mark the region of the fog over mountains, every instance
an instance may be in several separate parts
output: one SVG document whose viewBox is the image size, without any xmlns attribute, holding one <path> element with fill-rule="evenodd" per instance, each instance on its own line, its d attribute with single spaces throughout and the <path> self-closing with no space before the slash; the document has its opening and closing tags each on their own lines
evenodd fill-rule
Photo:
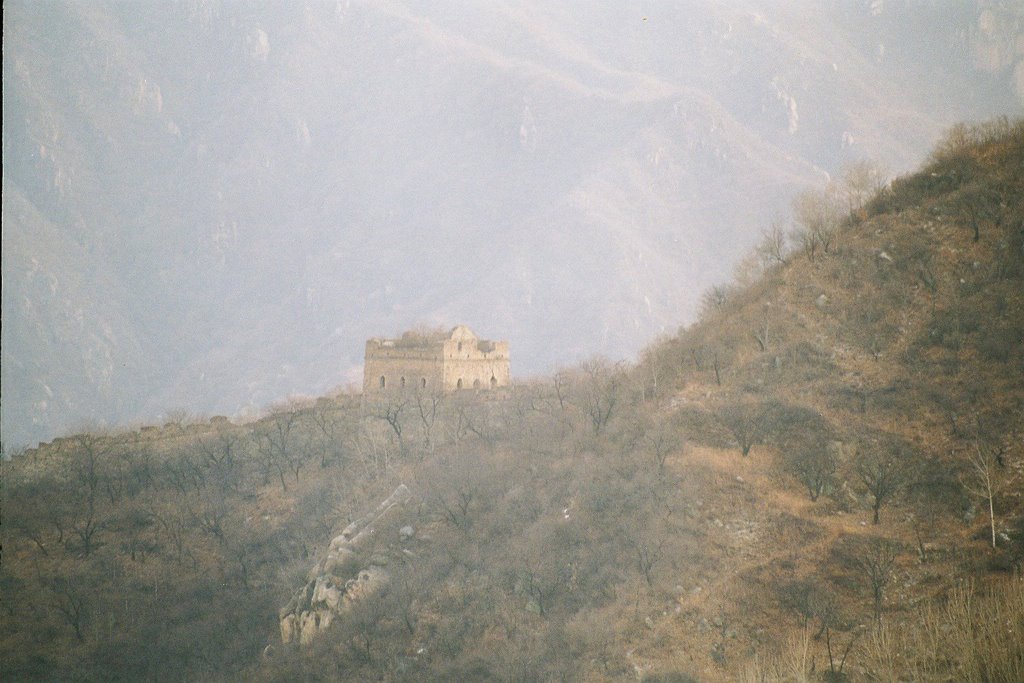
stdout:
<svg viewBox="0 0 1024 683">
<path fill-rule="evenodd" d="M 1024 100 L 1024 9 L 1011 2 L 549 2 L 27 2 L 4 3 L 2 419 L 5 445 L 45 439 L 86 423 L 157 419 L 171 409 L 232 414 L 301 393 L 316 394 L 360 377 L 364 339 L 421 324 L 468 324 L 482 335 L 510 340 L 514 376 L 536 373 L 597 353 L 627 359 L 658 334 L 689 321 L 703 288 L 722 280 L 797 190 L 820 185 L 847 161 L 871 157 L 897 173 L 917 164 L 944 128 L 958 121 L 1020 114 Z"/>
</svg>

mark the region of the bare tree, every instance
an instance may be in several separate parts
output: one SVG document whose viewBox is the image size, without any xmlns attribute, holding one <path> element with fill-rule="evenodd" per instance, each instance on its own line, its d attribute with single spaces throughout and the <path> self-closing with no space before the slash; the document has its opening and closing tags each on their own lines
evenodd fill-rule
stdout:
<svg viewBox="0 0 1024 683">
<path fill-rule="evenodd" d="M 922 247 L 910 256 L 908 260 L 912 265 L 913 271 L 919 282 L 924 286 L 931 296 L 931 305 L 933 314 L 935 310 L 936 294 L 938 293 L 939 285 L 938 271 L 934 262 L 934 256 L 935 252 L 929 247 Z"/>
<path fill-rule="evenodd" d="M 212 435 L 208 435 L 198 438 L 194 443 L 193 450 L 198 453 L 200 460 L 210 469 L 215 483 L 223 491 L 238 491 L 242 484 L 242 470 L 238 456 L 243 446 L 243 438 L 241 433 L 234 428 L 220 428 Z"/>
<path fill-rule="evenodd" d="M 276 411 L 270 416 L 255 424 L 252 431 L 255 447 L 266 472 L 271 470 L 277 473 L 283 491 L 287 490 L 285 473 L 291 473 L 297 483 L 301 469 L 306 464 L 309 454 L 307 444 L 301 442 L 298 428 L 301 414 L 294 406 L 287 406 Z"/>
<path fill-rule="evenodd" d="M 700 300 L 700 310 L 701 316 L 709 315 L 724 308 L 727 303 L 732 297 L 734 293 L 732 287 L 727 284 L 721 284 L 719 285 L 714 285 L 703 293 Z"/>
<path fill-rule="evenodd" d="M 869 590 L 872 598 L 874 618 L 880 621 L 885 589 L 891 583 L 893 571 L 896 565 L 897 551 L 896 545 L 887 539 L 873 538 L 861 549 L 859 554 L 853 558 L 853 563 L 860 573 L 861 578 Z"/>
<path fill-rule="evenodd" d="M 832 187 L 822 191 L 806 191 L 798 195 L 793 202 L 793 210 L 796 226 L 792 234 L 793 239 L 801 246 L 810 261 L 814 261 L 819 249 L 827 254 L 833 249 L 839 226 L 839 215 Z"/>
<path fill-rule="evenodd" d="M 534 611 L 542 617 L 547 617 L 554 607 L 556 599 L 569 583 L 565 564 L 560 561 L 561 555 L 557 553 L 547 553 L 543 548 L 531 547 L 510 562 L 515 567 L 522 589 L 528 597 L 527 610 Z"/>
<path fill-rule="evenodd" d="M 776 264 L 786 265 L 789 261 L 789 242 L 785 231 L 777 221 L 773 221 L 768 229 L 763 231 L 761 239 L 755 249 L 756 253 L 760 259 L 764 268 Z"/>
<path fill-rule="evenodd" d="M 308 412 L 308 417 L 313 426 L 316 437 L 316 449 L 320 454 L 320 468 L 325 468 L 341 456 L 342 446 L 341 425 L 336 411 L 329 401 L 319 400 Z"/>
<path fill-rule="evenodd" d="M 388 471 L 394 454 L 391 449 L 392 441 L 388 438 L 389 428 L 380 424 L 378 417 L 369 417 L 360 421 L 358 430 L 354 443 L 356 453 L 363 468 L 365 476 L 371 480 Z"/>
<path fill-rule="evenodd" d="M 466 437 L 469 432 L 470 419 L 464 403 L 459 403 L 450 411 L 443 423 L 447 437 L 452 443 L 458 444 Z"/>
<path fill-rule="evenodd" d="M 637 369 L 642 373 L 642 380 L 643 388 L 642 393 L 644 401 L 655 400 L 660 397 L 660 385 L 663 377 L 669 377 L 673 369 L 669 364 L 671 362 L 663 350 L 667 343 L 666 339 L 657 340 L 641 352 L 640 362 Z"/>
<path fill-rule="evenodd" d="M 552 381 L 554 396 L 558 406 L 559 411 L 564 415 L 568 410 L 571 400 L 571 394 L 573 386 L 572 378 L 568 372 L 564 371 L 559 371 L 553 376 Z"/>
<path fill-rule="evenodd" d="M 769 405 L 747 401 L 740 401 L 722 406 L 717 410 L 715 414 L 719 422 L 732 434 L 740 448 L 742 455 L 746 457 L 754 445 L 763 442 L 769 425 Z"/>
<path fill-rule="evenodd" d="M 341 631 L 338 635 L 341 640 L 349 645 L 351 654 L 361 663 L 368 664 L 373 662 L 375 652 L 379 647 L 383 648 L 386 644 L 387 636 L 385 603 L 377 599 L 360 599 L 352 602 L 345 619 L 337 620 L 332 626 Z"/>
<path fill-rule="evenodd" d="M 998 227 L 1001 213 L 1000 196 L 996 191 L 978 184 L 972 184 L 957 195 L 956 206 L 961 216 L 972 230 L 974 243 L 980 241 L 981 226 L 986 223 L 994 224 Z"/>
<path fill-rule="evenodd" d="M 576 431 L 577 426 L 579 391 L 579 373 L 574 371 L 562 369 L 554 374 L 549 385 L 543 385 L 537 389 L 536 400 L 533 404 L 537 411 L 554 418 L 563 436 L 567 433 Z"/>
<path fill-rule="evenodd" d="M 662 421 L 659 421 L 652 425 L 647 425 L 643 430 L 642 442 L 653 457 L 657 466 L 659 476 L 663 473 L 667 459 L 672 453 L 677 452 L 683 448 L 686 442 L 675 426 Z"/>
<path fill-rule="evenodd" d="M 839 622 L 839 607 L 835 594 L 824 585 L 813 580 L 794 580 L 783 584 L 779 590 L 779 599 L 783 606 L 796 612 L 803 619 L 803 626 L 806 630 L 816 618 L 819 623 L 819 629 L 814 638 L 819 638 L 826 629 L 836 626 Z"/>
<path fill-rule="evenodd" d="M 825 443 L 815 441 L 810 443 L 798 446 L 789 452 L 786 459 L 787 468 L 801 481 L 807 489 L 812 502 L 817 500 L 820 495 L 832 484 L 834 475 L 836 471 L 836 459 Z"/>
<path fill-rule="evenodd" d="M 637 565 L 649 586 L 653 587 L 653 578 L 652 571 L 654 567 L 663 557 L 663 548 L 667 539 L 663 536 L 658 538 L 644 539 L 637 540 L 634 544 L 634 548 L 636 553 Z"/>
<path fill-rule="evenodd" d="M 846 209 L 852 214 L 856 213 L 862 207 L 874 196 L 886 187 L 887 180 L 886 173 L 882 166 L 875 162 L 866 159 L 852 162 L 844 166 L 841 172 L 842 190 L 846 200 Z"/>
<path fill-rule="evenodd" d="M 40 477 L 25 481 L 16 475 L 4 471 L 3 528 L 17 536 L 32 542 L 43 556 L 50 556 L 48 546 L 52 540 L 61 545 L 65 542 L 65 507 L 62 503 L 63 498 L 60 483 L 51 476 Z M 9 553 L 12 546 L 8 545 Z"/>
<path fill-rule="evenodd" d="M 435 445 L 433 432 L 440 411 L 444 402 L 444 395 L 439 391 L 415 391 L 415 399 L 416 411 L 419 421 L 423 442 L 423 446 L 427 453 L 433 453 Z"/>
<path fill-rule="evenodd" d="M 611 362 L 603 358 L 594 358 L 582 364 L 583 379 L 580 390 L 584 410 L 589 419 L 594 434 L 598 435 L 611 419 L 620 399 L 620 391 L 624 378 L 622 366 Z"/>
<path fill-rule="evenodd" d="M 128 555 L 133 562 L 139 561 L 144 564 L 147 554 L 155 550 L 155 545 L 148 537 L 148 533 L 151 529 L 155 521 L 141 504 L 134 502 L 121 510 L 113 524 L 113 528 L 120 538 L 120 546 L 121 552 Z"/>
<path fill-rule="evenodd" d="M 910 469 L 905 454 L 901 449 L 884 446 L 877 446 L 866 450 L 855 466 L 856 472 L 872 497 L 873 524 L 879 524 L 879 512 L 881 507 L 901 491 L 909 482 Z"/>
<path fill-rule="evenodd" d="M 762 321 L 754 330 L 753 335 L 758 344 L 760 352 L 767 351 L 770 341 L 770 308 L 766 307 Z"/>
<path fill-rule="evenodd" d="M 378 401 L 372 405 L 371 414 L 378 419 L 382 420 L 388 424 L 397 439 L 399 453 L 405 453 L 404 430 L 404 414 L 410 403 L 410 398 L 406 394 L 394 395 Z"/>
<path fill-rule="evenodd" d="M 182 432 L 187 427 L 198 422 L 197 417 L 190 412 L 187 408 L 180 407 L 168 411 L 166 414 L 166 426 L 171 426 Z"/>
<path fill-rule="evenodd" d="M 90 611 L 89 588 L 83 584 L 81 580 L 75 580 L 58 574 L 45 582 L 52 599 L 51 603 L 67 624 L 71 627 L 76 638 L 80 643 L 85 641 L 85 628 Z"/>
<path fill-rule="evenodd" d="M 415 634 L 419 617 L 421 596 L 430 592 L 432 580 L 437 578 L 436 569 L 431 567 L 407 566 L 399 569 L 384 587 L 379 596 L 373 598 L 383 603 L 386 612 L 399 620 L 409 637 Z"/>
<path fill-rule="evenodd" d="M 960 481 L 968 493 L 984 501 L 987 505 L 990 524 L 992 548 L 996 548 L 997 542 L 996 527 L 994 513 L 994 499 L 999 490 L 1001 469 L 998 464 L 998 459 L 1002 457 L 1002 451 L 994 448 L 984 447 L 976 441 L 968 455 L 968 469 Z"/>
<path fill-rule="evenodd" d="M 161 463 L 160 472 L 162 476 L 162 480 L 168 484 L 181 495 L 188 495 L 192 492 L 201 490 L 204 486 L 207 471 L 201 464 L 196 457 L 189 453 L 185 453 L 176 458 L 168 459 Z"/>
<path fill-rule="evenodd" d="M 457 455 L 437 462 L 428 485 L 432 492 L 431 496 L 436 503 L 439 515 L 443 520 L 462 532 L 467 532 L 472 525 L 477 512 L 488 504 L 487 497 L 489 480 L 493 474 L 477 455 Z"/>
<path fill-rule="evenodd" d="M 155 498 L 150 498 L 146 503 L 146 512 L 152 520 L 156 521 L 161 530 L 159 538 L 169 540 L 175 554 L 174 559 L 183 564 L 186 557 L 190 560 L 194 569 L 198 567 L 198 562 L 190 547 L 189 538 L 189 529 L 192 522 L 191 517 L 185 509 L 175 501 L 171 503 Z"/>
<path fill-rule="evenodd" d="M 226 544 L 227 540 L 225 536 L 225 524 L 230 512 L 230 507 L 223 497 L 207 489 L 197 495 L 184 498 L 181 503 L 190 516 L 192 522 L 197 528 L 213 537 L 222 544 Z"/>
<path fill-rule="evenodd" d="M 65 492 L 72 515 L 70 526 L 71 533 L 78 538 L 81 555 L 87 556 L 91 554 L 97 543 L 99 533 L 105 528 L 106 522 L 100 514 L 98 506 L 102 482 L 102 460 L 109 454 L 111 446 L 108 438 L 87 433 L 76 436 L 67 469 L 70 480 Z"/>
<path fill-rule="evenodd" d="M 470 510 L 477 493 L 475 486 L 468 483 L 463 483 L 459 485 L 453 485 L 448 492 L 438 493 L 437 500 L 444 513 L 445 520 L 461 531 L 466 531 L 472 522 Z"/>
</svg>

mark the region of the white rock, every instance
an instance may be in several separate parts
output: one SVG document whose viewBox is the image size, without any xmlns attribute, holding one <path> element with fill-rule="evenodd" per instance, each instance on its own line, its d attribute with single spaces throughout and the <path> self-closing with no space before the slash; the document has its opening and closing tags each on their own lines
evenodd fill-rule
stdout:
<svg viewBox="0 0 1024 683">
<path fill-rule="evenodd" d="M 306 645 L 310 644 L 316 635 L 318 630 L 317 617 L 316 612 L 302 612 L 299 620 L 300 628 L 299 641 L 301 645 Z"/>
<path fill-rule="evenodd" d="M 295 636 L 296 618 L 294 614 L 289 614 L 280 620 L 280 626 L 282 643 L 287 644 L 291 643 Z"/>
</svg>

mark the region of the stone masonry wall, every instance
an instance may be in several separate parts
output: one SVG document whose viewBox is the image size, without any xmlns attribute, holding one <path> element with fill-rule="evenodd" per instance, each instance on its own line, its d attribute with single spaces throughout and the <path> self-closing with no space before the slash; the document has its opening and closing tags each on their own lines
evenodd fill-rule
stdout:
<svg viewBox="0 0 1024 683">
<path fill-rule="evenodd" d="M 511 380 L 508 342 L 481 340 L 466 326 L 456 326 L 444 337 L 437 337 L 416 342 L 404 336 L 400 340 L 372 339 L 367 342 L 364 363 L 364 395 L 378 395 L 409 391 L 439 391 L 449 392 L 469 389 L 486 390 L 508 386 Z"/>
<path fill-rule="evenodd" d="M 497 342 L 492 344 L 493 349 L 489 351 L 481 351 L 475 346 L 458 351 L 456 344 L 446 343 L 444 366 L 444 386 L 446 390 L 471 389 L 487 389 L 508 386 L 510 382 L 510 367 L 507 342 Z"/>
<path fill-rule="evenodd" d="M 418 389 L 428 391 L 433 391 L 443 387 L 443 360 L 440 347 L 433 349 L 424 349 L 383 346 L 379 340 L 370 340 L 366 346 L 363 394 L 384 393 L 395 391 Z M 385 386 L 380 385 L 383 376 Z"/>
</svg>

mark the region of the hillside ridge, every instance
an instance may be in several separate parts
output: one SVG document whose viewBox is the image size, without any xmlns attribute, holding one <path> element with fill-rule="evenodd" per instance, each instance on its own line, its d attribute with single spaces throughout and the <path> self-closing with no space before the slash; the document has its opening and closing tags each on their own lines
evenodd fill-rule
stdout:
<svg viewBox="0 0 1024 683">
<path fill-rule="evenodd" d="M 68 671 L 81 680 L 135 679 L 230 680 L 701 680 L 1019 680 L 1024 662 L 1018 635 L 1024 627 L 1024 451 L 1024 121 L 952 128 L 921 170 L 854 196 L 849 181 L 796 197 L 795 224 L 769 232 L 733 282 L 707 291 L 700 320 L 648 346 L 635 365 L 599 357 L 491 395 L 414 393 L 374 399 L 348 394 L 282 405 L 243 425 L 219 416 L 118 433 L 81 433 L 19 454 L 4 464 L 4 562 L 0 660 L 5 680 L 47 679 Z M 314 593 L 327 604 L 347 578 L 379 576 L 317 635 L 284 645 L 280 618 L 300 613 Z M 397 490 L 404 490 L 401 514 L 351 546 L 338 538 Z"/>
<path fill-rule="evenodd" d="M 956 3 L 848 2 L 798 10 L 752 1 L 653 8 L 607 3 L 585 12 L 533 0 L 507 7 L 496 3 L 318 2 L 225 6 L 217 2 L 141 3 L 8 0 L 4 15 L 4 223 L 2 363 L 4 443 L 18 448 L 70 433 L 89 421 L 110 425 L 164 420 L 175 409 L 251 417 L 283 395 L 318 395 L 357 380 L 367 334 L 458 320 L 512 339 L 526 373 L 543 373 L 597 354 L 631 358 L 655 335 L 695 318 L 700 290 L 728 275 L 736 256 L 794 193 L 866 156 L 901 172 L 915 164 L 946 125 L 1021 110 L 1023 10 L 1001 0 Z"/>
</svg>

